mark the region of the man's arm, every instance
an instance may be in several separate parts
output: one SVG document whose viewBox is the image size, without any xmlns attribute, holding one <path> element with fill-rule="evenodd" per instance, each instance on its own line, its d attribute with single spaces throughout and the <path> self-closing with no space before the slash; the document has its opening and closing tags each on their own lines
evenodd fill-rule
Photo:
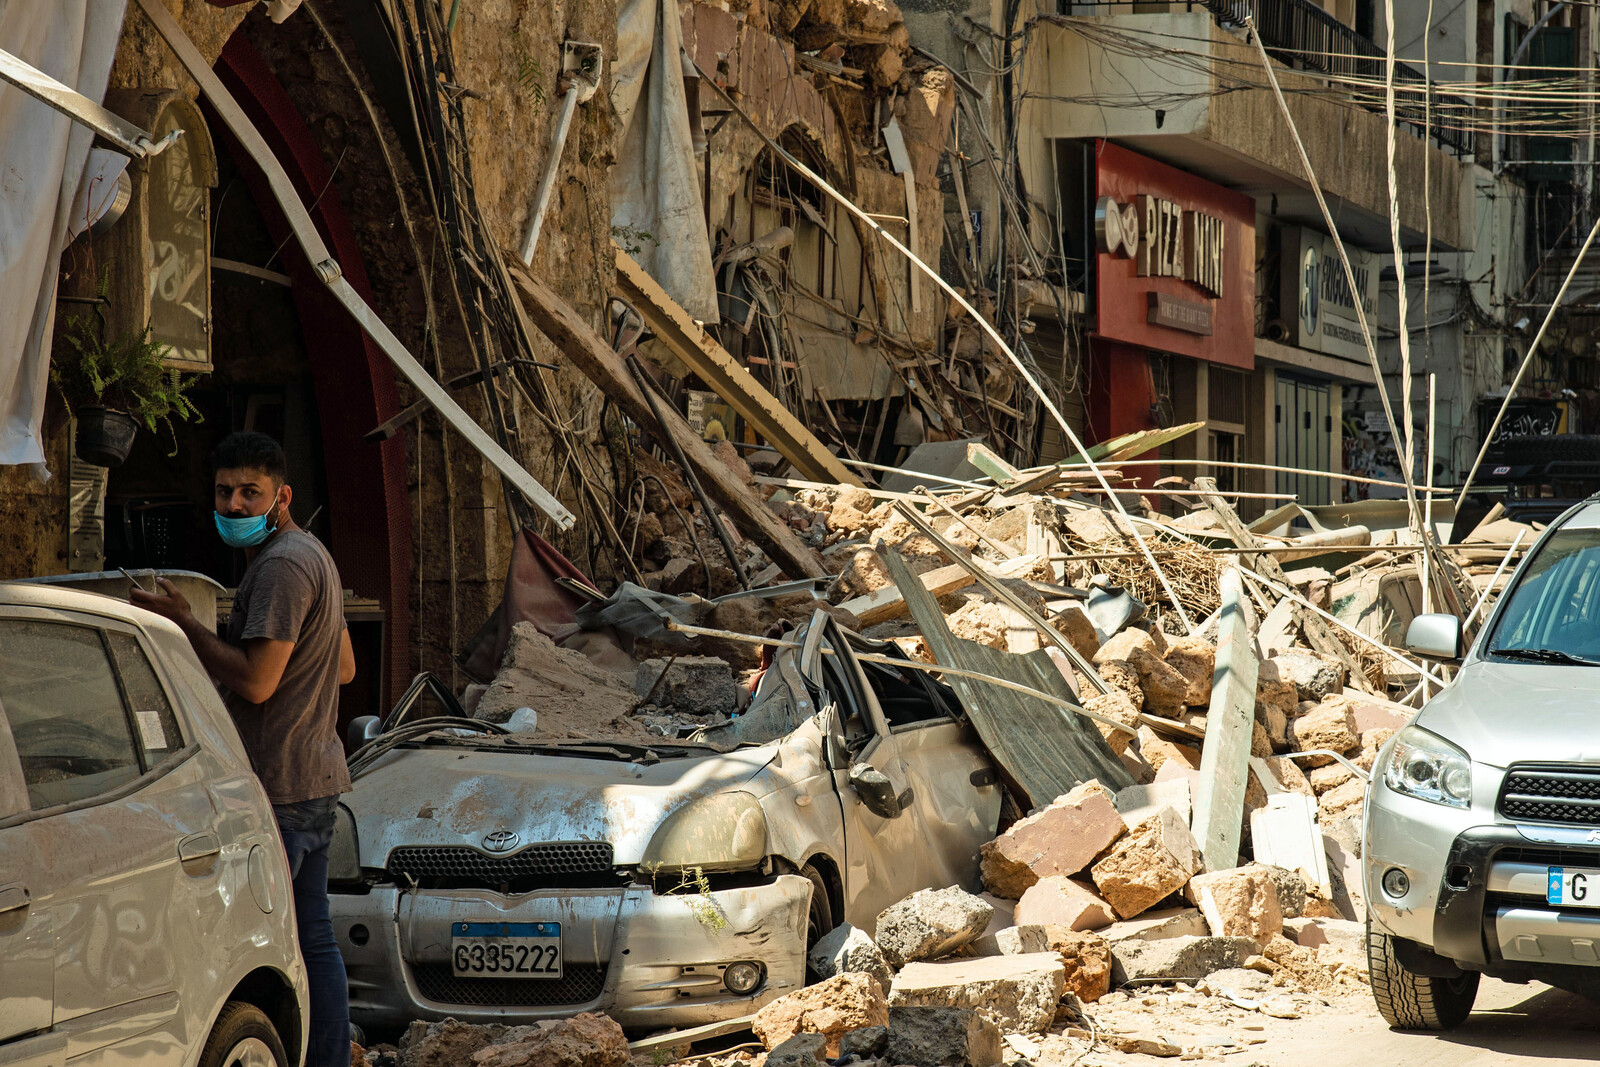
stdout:
<svg viewBox="0 0 1600 1067">
<path fill-rule="evenodd" d="M 351 640 L 348 629 L 346 627 L 341 633 L 339 675 L 339 683 L 342 685 L 350 683 L 355 678 L 356 666 Z"/>
<path fill-rule="evenodd" d="M 294 645 L 293 641 L 253 638 L 247 640 L 242 649 L 228 644 L 195 618 L 187 601 L 166 578 L 157 577 L 156 581 L 163 589 L 163 594 L 151 594 L 139 589 L 133 590 L 130 597 L 132 603 L 170 619 L 182 629 L 208 673 L 231 691 L 250 703 L 262 703 L 276 691 Z"/>
</svg>

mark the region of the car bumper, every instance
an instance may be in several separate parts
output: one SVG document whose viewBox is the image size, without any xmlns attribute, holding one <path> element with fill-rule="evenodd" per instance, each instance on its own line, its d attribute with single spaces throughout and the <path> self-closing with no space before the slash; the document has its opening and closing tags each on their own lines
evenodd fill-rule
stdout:
<svg viewBox="0 0 1600 1067">
<path fill-rule="evenodd" d="M 468 1022 L 519 1022 L 568 1017 L 578 1011 L 604 1011 L 625 1028 L 642 1030 L 702 1024 L 737 1017 L 804 984 L 804 949 L 812 882 L 796 875 L 780 875 L 760 885 L 688 895 L 659 895 L 648 886 L 630 885 L 616 890 L 550 890 L 510 896 L 484 890 L 404 890 L 380 886 L 365 894 L 332 894 L 332 919 L 348 971 L 352 1020 L 369 1028 L 400 1027 L 415 1019 L 435 1020 L 451 1017 Z M 450 923 L 459 922 L 561 922 L 564 972 L 562 979 L 454 978 L 450 962 Z M 739 961 L 755 961 L 765 968 L 765 980 L 755 992 L 740 997 L 722 984 L 725 967 Z"/>
<path fill-rule="evenodd" d="M 1461 967 L 1510 978 L 1522 978 L 1550 967 L 1600 967 L 1600 909 L 1549 906 L 1545 894 L 1549 867 L 1600 867 L 1600 843 L 1587 841 L 1588 829 L 1510 824 L 1496 819 L 1493 804 L 1500 782 L 1484 783 L 1475 770 L 1474 796 L 1481 799 L 1469 810 L 1455 809 L 1402 796 L 1375 780 L 1368 804 L 1363 859 L 1368 915 L 1376 928 L 1413 943 Z M 1405 872 L 1411 888 L 1398 898 L 1383 890 L 1382 876 L 1393 867 Z"/>
</svg>

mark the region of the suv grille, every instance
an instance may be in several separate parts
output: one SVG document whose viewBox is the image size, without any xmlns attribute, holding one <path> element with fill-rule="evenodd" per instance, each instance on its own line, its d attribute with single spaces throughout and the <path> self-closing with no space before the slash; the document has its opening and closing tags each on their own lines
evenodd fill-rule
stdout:
<svg viewBox="0 0 1600 1067">
<path fill-rule="evenodd" d="M 411 970 L 421 997 L 436 1003 L 465 1006 L 507 1006 L 524 1007 L 581 1005 L 597 1000 L 604 989 L 607 965 L 565 965 L 563 977 L 554 980 L 456 977 L 449 963 L 412 964 Z"/>
<path fill-rule="evenodd" d="M 534 844 L 510 855 L 494 856 L 469 847 L 400 847 L 390 851 L 387 868 L 390 876 L 403 885 L 413 881 L 428 888 L 493 888 L 517 882 L 519 888 L 556 887 L 576 888 L 594 881 L 596 875 L 612 876 L 613 852 L 610 842 L 563 842 Z M 546 984 L 535 980 L 512 979 L 513 984 Z"/>
<path fill-rule="evenodd" d="M 1498 804 L 1500 814 L 1507 819 L 1572 825 L 1600 825 L 1600 768 L 1576 767 L 1516 767 L 1505 778 Z"/>
</svg>

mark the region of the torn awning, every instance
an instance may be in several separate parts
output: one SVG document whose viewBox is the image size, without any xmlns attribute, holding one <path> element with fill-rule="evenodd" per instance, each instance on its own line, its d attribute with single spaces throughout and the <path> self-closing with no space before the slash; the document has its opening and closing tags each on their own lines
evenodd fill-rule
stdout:
<svg viewBox="0 0 1600 1067">
<path fill-rule="evenodd" d="M 12 85 L 0 86 L 0 242 L 0 384 L 0 465 L 43 464 L 42 431 L 59 260 L 68 238 L 71 208 L 83 178 L 95 131 Z M 122 26 L 126 0 L 59 0 L 53 3 L 0 3 L 0 42 L 16 58 L 60 82 L 92 103 L 103 99 Z"/>
</svg>

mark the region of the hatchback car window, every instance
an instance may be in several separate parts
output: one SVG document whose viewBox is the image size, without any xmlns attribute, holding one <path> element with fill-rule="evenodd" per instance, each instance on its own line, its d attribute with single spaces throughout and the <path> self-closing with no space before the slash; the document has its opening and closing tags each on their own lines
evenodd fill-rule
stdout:
<svg viewBox="0 0 1600 1067">
<path fill-rule="evenodd" d="M 1551 662 L 1560 662 L 1559 657 L 1600 662 L 1600 529 L 1576 529 L 1556 531 L 1535 556 L 1508 599 L 1501 620 L 1487 647 L 1489 653 L 1524 658 L 1530 653 L 1542 655 Z"/>
<path fill-rule="evenodd" d="M 21 762 L 31 804 L 35 810 L 93 797 L 138 778 L 142 771 L 119 687 L 99 630 L 75 625 L 27 620 L 0 620 L 0 706 L 8 721 Z"/>
<path fill-rule="evenodd" d="M 183 747 L 183 741 L 174 712 L 153 668 L 133 634 L 107 631 L 107 637 L 133 716 L 136 738 L 143 755 L 146 770 Z"/>
</svg>

